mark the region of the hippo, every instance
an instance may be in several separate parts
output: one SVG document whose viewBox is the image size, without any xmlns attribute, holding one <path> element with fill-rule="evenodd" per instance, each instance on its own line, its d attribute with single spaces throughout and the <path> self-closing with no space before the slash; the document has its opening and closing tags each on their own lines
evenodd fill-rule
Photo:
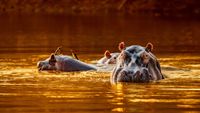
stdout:
<svg viewBox="0 0 200 113">
<path fill-rule="evenodd" d="M 104 53 L 104 57 L 97 61 L 97 64 L 116 64 L 117 57 L 118 57 L 120 53 L 118 52 L 112 53 L 111 54 L 109 50 L 106 50 Z M 119 51 L 122 51 L 125 46 L 125 43 L 124 42 L 120 42 L 118 46 Z"/>
<path fill-rule="evenodd" d="M 69 72 L 76 71 L 81 71 L 96 70 L 96 67 L 89 64 L 83 62 L 79 60 L 78 59 L 76 55 L 75 53 L 72 53 L 73 57 L 75 55 L 76 57 L 74 58 L 73 58 L 69 56 L 60 54 L 60 48 L 58 48 L 55 52 L 50 55 L 50 57 L 43 61 L 39 61 L 37 64 L 37 67 L 39 71 L 48 70 L 53 70 Z"/>
<path fill-rule="evenodd" d="M 138 45 L 133 45 L 125 48 L 125 46 L 123 47 L 121 47 L 121 52 L 118 57 L 117 60 L 116 64 L 113 70 L 112 69 L 112 74 L 110 78 L 111 83 L 126 82 L 137 82 L 144 83 L 148 82 L 153 81 L 164 79 L 164 77 L 161 72 L 161 68 L 159 63 L 156 57 L 152 52 L 153 48 L 153 44 L 149 43 L 145 47 Z"/>
<path fill-rule="evenodd" d="M 100 64 L 116 64 L 116 60 L 119 54 L 120 53 L 115 52 L 117 53 L 110 53 L 109 50 L 106 50 L 104 54 L 104 57 L 100 59 L 97 63 Z"/>
</svg>

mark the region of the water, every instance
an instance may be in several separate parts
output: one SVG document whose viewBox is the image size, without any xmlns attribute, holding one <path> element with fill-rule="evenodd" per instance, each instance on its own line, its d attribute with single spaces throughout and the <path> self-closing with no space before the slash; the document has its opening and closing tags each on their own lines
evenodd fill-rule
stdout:
<svg viewBox="0 0 200 113">
<path fill-rule="evenodd" d="M 52 50 L 59 46 L 63 46 L 65 52 L 71 49 L 77 50 L 81 52 L 97 53 L 101 53 L 108 49 L 112 51 L 117 51 L 117 46 L 120 41 L 124 41 L 126 45 L 139 44 L 145 46 L 148 42 L 152 42 L 155 47 L 155 51 L 168 53 L 169 52 L 193 52 L 195 53 L 200 52 L 199 48 L 200 38 L 199 39 L 200 34 L 199 29 L 200 21 L 196 20 L 172 19 L 164 19 L 149 17 L 137 16 L 133 17 L 125 16 L 72 16 L 69 17 L 60 15 L 54 16 L 45 15 L 47 16 L 31 15 L 5 15 L 0 17 L 0 37 L 4 40 L 0 42 L 0 52 L 29 52 L 33 53 L 44 52 L 52 52 Z"/>
<path fill-rule="evenodd" d="M 57 15 L 57 16 L 7 15 L 1 16 L 0 21 L 0 50 L 0 113 L 38 113 L 57 112 L 55 113 L 68 112 L 84 113 L 93 112 L 103 112 L 107 113 L 112 112 L 150 112 L 175 113 L 179 112 L 186 113 L 198 113 L 200 110 L 200 70 L 199 38 L 200 34 L 199 30 L 200 22 L 196 20 L 165 19 L 145 17 L 117 17 L 113 18 L 113 16 L 107 17 L 81 17 L 79 16 L 69 17 Z M 82 61 L 89 63 L 93 63 L 98 59 L 102 57 L 104 51 L 108 48 L 111 52 L 118 51 L 117 46 L 120 41 L 125 41 L 126 45 L 137 44 L 145 45 L 148 41 L 154 43 L 154 52 L 160 61 L 163 73 L 167 78 L 158 82 L 144 83 L 122 83 L 115 85 L 111 85 L 109 80 L 110 76 L 110 72 L 98 72 L 94 71 L 82 72 L 38 72 L 36 66 L 37 61 L 45 59 L 59 46 L 63 46 L 63 54 L 70 54 L 70 49 L 74 49 Z"/>
<path fill-rule="evenodd" d="M 163 72 L 168 78 L 157 82 L 147 83 L 123 83 L 115 85 L 111 85 L 109 80 L 110 72 L 98 72 L 94 71 L 82 72 L 38 72 L 36 66 L 36 62 L 46 58 L 49 54 L 41 54 L 20 53 L 16 54 L 1 54 L 0 57 L 0 112 L 5 113 L 23 113 L 27 112 L 31 113 L 62 112 L 74 112 L 78 113 L 91 112 L 107 112 L 105 113 L 114 112 L 161 112 L 165 113 L 172 112 L 176 113 L 179 112 L 190 113 L 188 112 L 196 113 L 200 111 L 200 72 L 199 68 L 200 62 L 200 55 L 180 54 L 169 57 L 164 55 L 158 55 L 160 61 L 163 68 Z M 90 63 L 102 56 L 98 54 L 93 54 L 91 55 L 83 54 L 79 56 L 83 61 Z"/>
</svg>

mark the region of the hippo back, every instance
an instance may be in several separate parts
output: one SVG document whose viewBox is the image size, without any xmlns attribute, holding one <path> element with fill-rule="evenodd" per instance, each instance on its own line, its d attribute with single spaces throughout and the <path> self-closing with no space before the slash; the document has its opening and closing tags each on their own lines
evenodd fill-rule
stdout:
<svg viewBox="0 0 200 113">
<path fill-rule="evenodd" d="M 52 54 L 50 57 L 43 61 L 39 61 L 37 64 L 38 70 L 42 71 L 43 70 L 52 70 L 63 71 L 67 72 L 76 71 L 83 71 L 92 70 L 96 70 L 96 67 L 89 64 L 87 64 L 81 61 L 68 56 L 62 55 L 58 55 Z"/>
<path fill-rule="evenodd" d="M 90 70 L 96 70 L 96 68 L 94 66 L 90 65 L 78 60 L 65 56 L 56 56 L 57 63 L 56 64 L 57 70 L 64 71 L 68 71 L 66 72 L 73 71 L 81 71 L 85 70 L 83 71 Z"/>
</svg>

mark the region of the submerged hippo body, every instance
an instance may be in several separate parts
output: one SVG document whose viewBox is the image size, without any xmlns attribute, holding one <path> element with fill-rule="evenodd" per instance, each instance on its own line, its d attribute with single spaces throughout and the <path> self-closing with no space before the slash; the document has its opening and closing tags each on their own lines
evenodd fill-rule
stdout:
<svg viewBox="0 0 200 113">
<path fill-rule="evenodd" d="M 63 71 L 67 72 L 76 71 L 83 71 L 92 70 L 96 70 L 96 68 L 94 66 L 90 65 L 78 60 L 72 58 L 68 56 L 62 55 L 56 55 L 52 54 L 50 57 L 43 61 L 39 61 L 37 65 L 39 70 L 52 70 Z"/>
<path fill-rule="evenodd" d="M 146 45 L 148 46 L 144 47 L 137 45 L 130 46 L 121 51 L 121 52 L 118 58 L 117 57 L 117 62 L 114 68 L 112 73 L 111 80 L 112 83 L 123 82 L 148 82 L 154 80 L 159 80 L 164 79 L 164 76 L 162 75 L 160 65 L 157 59 L 153 54 L 152 52 L 153 46 L 152 44 L 148 44 Z"/>
</svg>

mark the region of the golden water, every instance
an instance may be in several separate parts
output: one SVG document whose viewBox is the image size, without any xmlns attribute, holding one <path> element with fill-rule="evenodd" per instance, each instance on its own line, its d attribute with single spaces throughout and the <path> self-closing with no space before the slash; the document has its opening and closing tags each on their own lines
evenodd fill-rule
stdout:
<svg viewBox="0 0 200 113">
<path fill-rule="evenodd" d="M 184 19 L 168 19 L 138 16 L 131 17 L 127 16 L 86 16 L 75 16 L 53 15 L 22 15 L 1 15 L 0 18 L 0 97 L 0 113 L 45 113 L 54 112 L 58 113 L 65 112 L 69 113 L 74 112 L 78 113 L 99 112 L 142 112 L 175 113 L 179 112 L 184 113 L 196 113 L 200 112 L 200 58 L 199 51 L 200 35 L 199 28 L 200 24 L 199 19 L 194 19 L 190 20 Z M 99 59 L 102 55 L 104 51 L 108 49 L 112 52 L 116 52 L 118 43 L 124 41 L 127 46 L 138 44 L 144 46 L 149 42 L 154 43 L 154 51 L 161 63 L 162 71 L 167 77 L 166 79 L 156 82 L 142 84 L 128 83 L 111 85 L 109 80 L 110 72 L 98 72 L 94 71 L 82 72 L 38 72 L 36 66 L 37 61 L 44 59 L 59 46 L 63 47 L 63 54 L 70 54 L 70 49 L 74 49 L 82 61 L 94 64 L 94 60 Z M 181 52 L 186 54 L 177 54 Z"/>
<path fill-rule="evenodd" d="M 175 113 L 179 112 L 184 113 L 196 113 L 200 112 L 200 55 L 190 54 L 185 54 L 157 55 L 163 68 L 163 73 L 168 77 L 165 79 L 157 82 L 147 83 L 122 83 L 115 85 L 111 85 L 109 80 L 110 72 L 98 72 L 94 71 L 82 72 L 38 72 L 36 66 L 37 61 L 47 58 L 49 54 L 37 54 L 21 53 L 11 54 L 7 53 L 5 54 L 0 54 L 0 113 L 47 113 L 52 112 L 59 113 L 66 112 L 70 113 L 74 112 L 78 113 L 99 112 L 103 112 L 107 113 L 112 112 L 145 112 L 152 113 L 156 112 L 167 113 Z M 101 57 L 101 55 L 97 54 L 90 55 L 84 54 L 80 55 L 80 59 L 89 63 L 94 62 L 92 61 Z"/>
</svg>

